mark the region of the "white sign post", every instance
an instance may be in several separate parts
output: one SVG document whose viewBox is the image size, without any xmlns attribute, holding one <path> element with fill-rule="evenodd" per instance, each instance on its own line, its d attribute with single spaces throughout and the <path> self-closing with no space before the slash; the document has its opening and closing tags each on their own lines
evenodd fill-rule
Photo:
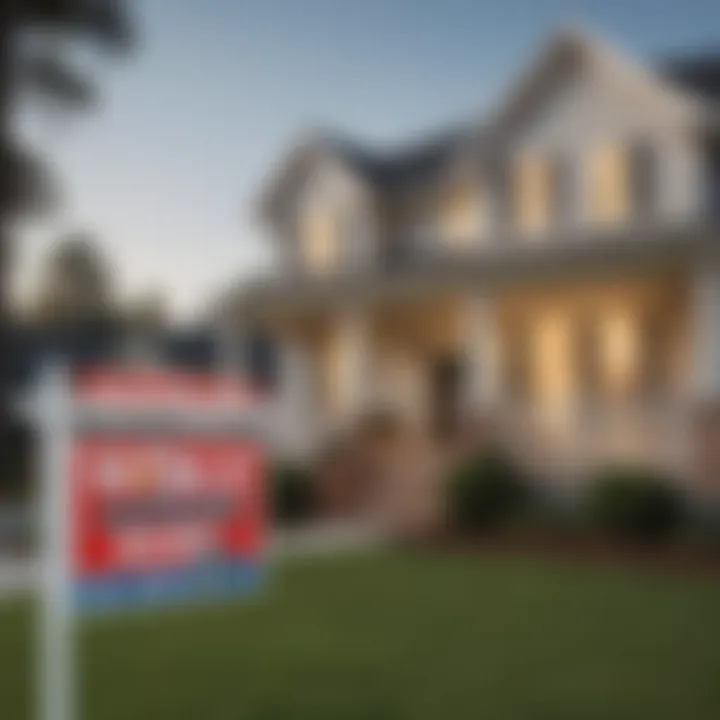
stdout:
<svg viewBox="0 0 720 720">
<path fill-rule="evenodd" d="M 39 720 L 74 720 L 74 615 L 71 608 L 69 463 L 71 435 L 70 387 L 67 371 L 61 364 L 49 368 L 42 379 L 37 405 L 36 418 L 40 431 L 40 516 L 41 570 L 39 652 Z"/>
</svg>

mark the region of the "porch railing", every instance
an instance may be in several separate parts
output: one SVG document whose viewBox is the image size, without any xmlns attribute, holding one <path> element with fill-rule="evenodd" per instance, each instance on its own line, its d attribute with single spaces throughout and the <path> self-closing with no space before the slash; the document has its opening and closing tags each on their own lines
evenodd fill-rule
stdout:
<svg viewBox="0 0 720 720">
<path fill-rule="evenodd" d="M 684 403 L 635 404 L 618 407 L 584 408 L 550 411 L 535 407 L 505 407 L 498 415 L 498 424 L 502 438 L 527 463 L 562 482 L 563 477 L 576 478 L 579 470 L 610 463 L 623 463 L 647 465 L 668 472 L 682 481 L 686 478 L 692 457 L 692 417 L 689 409 Z"/>
</svg>

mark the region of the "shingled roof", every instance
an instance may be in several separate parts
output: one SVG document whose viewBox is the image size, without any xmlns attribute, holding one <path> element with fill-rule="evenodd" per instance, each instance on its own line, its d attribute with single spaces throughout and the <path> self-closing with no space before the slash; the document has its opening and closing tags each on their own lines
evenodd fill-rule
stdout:
<svg viewBox="0 0 720 720">
<path fill-rule="evenodd" d="M 309 170 L 318 155 L 331 154 L 367 182 L 369 187 L 382 193 L 414 187 L 437 178 L 452 160 L 461 156 L 466 149 L 475 157 L 482 146 L 492 157 L 498 137 L 502 138 L 518 117 L 522 119 L 528 106 L 532 106 L 543 87 L 572 62 L 582 62 L 590 58 L 599 58 L 616 73 L 629 69 L 640 84 L 647 81 L 639 65 L 596 40 L 585 32 L 574 28 L 558 30 L 502 100 L 495 113 L 414 142 L 408 146 L 388 150 L 368 145 L 335 131 L 316 130 L 296 145 L 262 193 L 260 204 L 262 214 L 267 218 L 272 217 L 272 208 Z M 708 101 L 713 108 L 720 99 L 720 48 L 684 58 L 652 64 L 656 80 L 669 80 L 673 88 L 688 91 L 677 96 L 683 102 L 691 95 L 702 104 Z"/>
<path fill-rule="evenodd" d="M 323 141 L 333 152 L 374 186 L 385 189 L 391 189 L 410 181 L 423 180 L 439 172 L 454 155 L 462 142 L 468 137 L 469 127 L 459 126 L 429 137 L 405 147 L 385 152 L 365 146 L 353 140 L 335 135 L 326 136 Z"/>
<path fill-rule="evenodd" d="M 715 48 L 693 54 L 689 56 L 664 61 L 660 63 L 659 70 L 663 76 L 695 93 L 705 98 L 716 102 L 720 101 L 720 48 Z"/>
</svg>

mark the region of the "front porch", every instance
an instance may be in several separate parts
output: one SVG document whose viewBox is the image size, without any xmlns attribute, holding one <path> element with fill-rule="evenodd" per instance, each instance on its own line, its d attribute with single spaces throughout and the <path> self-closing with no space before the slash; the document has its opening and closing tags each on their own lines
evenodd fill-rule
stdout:
<svg viewBox="0 0 720 720">
<path fill-rule="evenodd" d="M 243 324 L 267 328 L 280 342 L 282 419 L 277 452 L 311 458 L 335 438 L 351 432 L 362 418 L 380 410 L 392 415 L 427 448 L 444 453 L 462 429 L 473 423 L 489 427 L 541 480 L 572 485 L 593 465 L 614 461 L 636 462 L 660 467 L 690 486 L 716 487 L 720 478 L 720 457 L 712 412 L 720 393 L 720 262 L 689 242 L 672 253 L 628 240 L 630 249 L 642 246 L 646 252 L 628 256 L 613 245 L 601 256 L 578 247 L 576 264 L 551 267 L 540 262 L 546 253 L 537 253 L 538 267 L 508 262 L 491 275 L 493 264 L 468 261 L 467 267 L 372 277 L 336 277 L 266 288 L 237 308 Z M 699 432 L 698 411 L 707 409 L 706 433 Z"/>
<path fill-rule="evenodd" d="M 692 410 L 694 301 L 691 283 L 682 272 L 606 281 L 515 286 L 484 293 L 436 290 L 417 296 L 341 304 L 283 318 L 276 327 L 286 349 L 286 372 L 301 407 L 295 427 L 297 448 L 311 453 L 334 433 L 349 429 L 364 415 L 381 410 L 397 417 L 408 429 L 441 446 L 451 440 L 469 418 L 481 416 L 490 422 L 510 448 L 542 475 L 564 476 L 593 462 L 607 460 L 642 461 L 677 470 L 687 467 L 689 418 Z"/>
</svg>

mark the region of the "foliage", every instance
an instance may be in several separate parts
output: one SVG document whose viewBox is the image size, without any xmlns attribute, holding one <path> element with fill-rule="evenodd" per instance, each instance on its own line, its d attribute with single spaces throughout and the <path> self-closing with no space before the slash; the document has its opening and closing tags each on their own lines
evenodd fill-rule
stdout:
<svg viewBox="0 0 720 720">
<path fill-rule="evenodd" d="M 464 461 L 451 472 L 447 485 L 447 493 L 448 513 L 452 523 L 461 530 L 478 530 L 495 525 L 510 518 L 521 510 L 526 498 L 525 486 L 517 469 L 506 455 L 498 450 L 476 455 Z"/>
<path fill-rule="evenodd" d="M 74 60 L 70 45 L 87 42 L 107 52 L 125 52 L 133 43 L 133 30 L 126 4 L 117 0 L 26 0 L 21 3 L 11 3 L 12 9 L 0 10 L 0 21 L 6 45 L 14 52 L 5 54 L 0 62 L 0 75 L 8 80 L 0 86 L 0 111 L 7 117 L 14 111 L 19 101 L 28 99 L 43 102 L 54 116 L 59 109 L 71 110 L 87 108 L 96 101 L 95 83 Z M 3 175 L 0 211 L 3 219 L 12 214 L 38 211 L 54 200 L 55 188 L 46 164 L 7 133 L 0 141 Z"/>
<path fill-rule="evenodd" d="M 73 325 L 108 319 L 114 314 L 114 301 L 110 269 L 93 237 L 76 231 L 61 237 L 47 259 L 40 294 L 35 311 L 36 320 L 61 325 Z"/>
<path fill-rule="evenodd" d="M 316 494 L 312 476 L 310 472 L 301 466 L 285 463 L 276 465 L 272 471 L 273 510 L 275 519 L 282 523 L 294 523 L 310 518 L 314 513 L 316 506 Z"/>
<path fill-rule="evenodd" d="M 597 527 L 608 533 L 643 539 L 656 539 L 670 536 L 678 530 L 683 520 L 684 508 L 682 499 L 669 479 L 650 469 L 626 467 L 615 467 L 602 469 L 591 480 L 585 500 L 587 515 Z"/>
</svg>

